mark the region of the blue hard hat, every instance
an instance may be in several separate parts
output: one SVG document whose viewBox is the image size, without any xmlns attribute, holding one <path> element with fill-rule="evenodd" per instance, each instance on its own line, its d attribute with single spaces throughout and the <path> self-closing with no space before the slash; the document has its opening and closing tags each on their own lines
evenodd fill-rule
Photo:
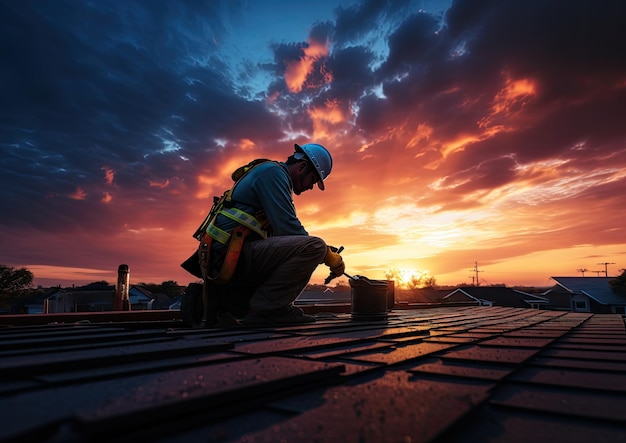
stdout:
<svg viewBox="0 0 626 443">
<path fill-rule="evenodd" d="M 309 143 L 301 145 L 296 144 L 294 145 L 296 153 L 304 154 L 305 158 L 314 166 L 320 178 L 320 180 L 316 183 L 321 190 L 325 190 L 323 181 L 329 176 L 332 168 L 332 158 L 328 150 L 322 145 L 314 143 Z"/>
</svg>

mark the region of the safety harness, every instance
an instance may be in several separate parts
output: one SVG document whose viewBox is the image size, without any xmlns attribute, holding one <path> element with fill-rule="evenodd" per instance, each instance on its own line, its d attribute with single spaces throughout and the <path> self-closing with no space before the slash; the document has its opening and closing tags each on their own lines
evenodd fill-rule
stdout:
<svg viewBox="0 0 626 443">
<path fill-rule="evenodd" d="M 256 217 L 235 207 L 232 198 L 233 191 L 239 182 L 255 167 L 271 160 L 267 159 L 257 159 L 235 170 L 231 176 L 235 184 L 220 197 L 214 197 L 214 203 L 209 213 L 193 236 L 200 242 L 198 252 L 203 278 L 213 283 L 222 284 L 229 282 L 233 275 L 246 237 L 253 232 L 263 238 L 267 237 L 267 224 L 263 213 L 257 213 Z M 213 241 L 217 241 L 226 247 L 226 253 L 220 270 L 214 275 L 210 272 L 211 266 L 211 248 Z M 214 225 L 219 214 L 239 223 L 231 232 L 225 231 Z"/>
</svg>

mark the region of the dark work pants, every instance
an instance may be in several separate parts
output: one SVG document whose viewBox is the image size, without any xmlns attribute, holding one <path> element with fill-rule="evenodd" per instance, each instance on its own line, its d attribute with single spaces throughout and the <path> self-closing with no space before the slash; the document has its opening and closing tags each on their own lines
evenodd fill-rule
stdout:
<svg viewBox="0 0 626 443">
<path fill-rule="evenodd" d="M 245 243 L 233 279 L 220 290 L 224 297 L 236 297 L 232 302 L 239 302 L 247 298 L 249 305 L 249 309 L 260 312 L 277 309 L 290 305 L 298 296 L 308 283 L 313 272 L 324 259 L 327 249 L 325 242 L 320 237 L 297 235 L 295 236 L 277 236 Z"/>
</svg>

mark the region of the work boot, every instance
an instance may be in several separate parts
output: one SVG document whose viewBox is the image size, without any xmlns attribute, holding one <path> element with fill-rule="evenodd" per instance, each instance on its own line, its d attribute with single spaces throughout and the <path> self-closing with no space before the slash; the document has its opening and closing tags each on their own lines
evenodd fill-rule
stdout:
<svg viewBox="0 0 626 443">
<path fill-rule="evenodd" d="M 181 303 L 181 316 L 184 325 L 191 328 L 196 328 L 201 327 L 204 313 L 203 292 L 203 285 L 196 283 L 190 283 L 185 290 Z"/>
<path fill-rule="evenodd" d="M 214 323 L 208 324 L 204 327 L 208 328 L 225 329 L 230 329 L 235 328 L 241 326 L 240 324 L 233 314 L 229 312 L 219 312 L 217 318 L 217 319 Z"/>
<path fill-rule="evenodd" d="M 241 321 L 242 326 L 271 326 L 292 325 L 312 323 L 316 321 L 315 317 L 304 313 L 301 309 L 293 306 L 287 306 L 283 308 L 270 311 L 250 311 Z"/>
</svg>

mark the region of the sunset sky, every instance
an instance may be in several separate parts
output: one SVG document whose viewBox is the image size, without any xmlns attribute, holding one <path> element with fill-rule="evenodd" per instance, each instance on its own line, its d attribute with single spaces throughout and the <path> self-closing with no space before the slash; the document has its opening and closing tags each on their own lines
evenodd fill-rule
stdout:
<svg viewBox="0 0 626 443">
<path fill-rule="evenodd" d="M 597 276 L 619 274 L 626 264 L 626 2 L 619 0 L 594 1 L 404 0 L 249 1 L 81 0 L 25 1 L 0 2 L 0 154 L 0 264 L 31 269 L 37 285 L 77 285 L 103 280 L 115 283 L 118 264 L 129 264 L 131 283 L 174 280 L 183 286 L 196 279 L 179 267 L 198 245 L 191 235 L 211 207 L 211 200 L 231 185 L 230 173 L 258 156 L 283 160 L 293 152 L 293 143 L 320 142 L 331 151 L 335 162 L 324 192 L 315 189 L 294 198 L 297 211 L 308 232 L 343 247 L 347 273 L 381 279 L 392 268 L 407 275 L 425 273 L 442 285 L 470 284 L 478 274 L 480 284 L 552 286 L 551 276 Z M 322 264 L 312 278 L 319 284 L 329 271 Z"/>
</svg>

